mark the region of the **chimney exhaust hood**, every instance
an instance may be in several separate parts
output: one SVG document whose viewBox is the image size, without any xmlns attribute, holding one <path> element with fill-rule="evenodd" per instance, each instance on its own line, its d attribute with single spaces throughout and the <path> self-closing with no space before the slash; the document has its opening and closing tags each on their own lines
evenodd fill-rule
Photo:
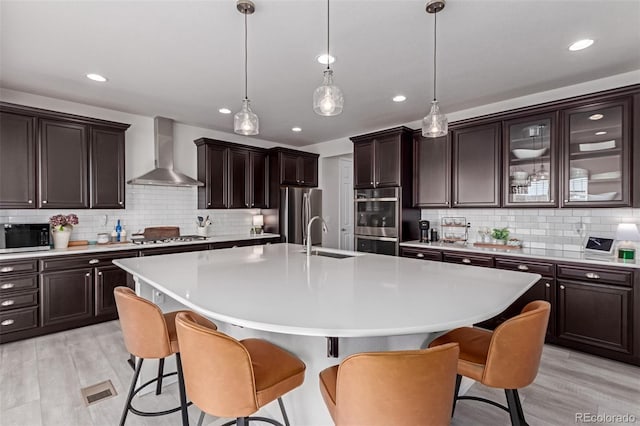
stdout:
<svg viewBox="0 0 640 426">
<path fill-rule="evenodd" d="M 173 120 L 165 117 L 154 117 L 154 132 L 155 168 L 151 171 L 129 181 L 126 183 L 136 185 L 176 186 L 180 187 L 203 186 L 205 184 L 185 175 L 174 169 L 174 157 L 173 124 Z"/>
</svg>

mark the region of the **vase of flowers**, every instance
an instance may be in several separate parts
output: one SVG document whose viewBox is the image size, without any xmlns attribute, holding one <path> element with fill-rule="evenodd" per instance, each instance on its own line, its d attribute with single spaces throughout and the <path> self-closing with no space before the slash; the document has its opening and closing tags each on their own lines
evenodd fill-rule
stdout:
<svg viewBox="0 0 640 426">
<path fill-rule="evenodd" d="M 55 249 L 68 247 L 70 236 L 73 226 L 79 224 L 78 218 L 76 214 L 64 215 L 61 214 L 50 217 L 49 222 L 52 228 L 52 232 Z"/>
</svg>

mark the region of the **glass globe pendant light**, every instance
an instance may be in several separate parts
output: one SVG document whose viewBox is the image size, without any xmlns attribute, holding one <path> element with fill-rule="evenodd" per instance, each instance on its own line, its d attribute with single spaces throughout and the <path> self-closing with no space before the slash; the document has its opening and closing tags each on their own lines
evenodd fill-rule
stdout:
<svg viewBox="0 0 640 426">
<path fill-rule="evenodd" d="M 323 116 L 334 116 L 342 113 L 344 102 L 344 98 L 341 89 L 333 83 L 333 70 L 331 70 L 329 61 L 327 59 L 327 67 L 324 73 L 324 77 L 322 85 L 315 89 L 313 96 L 313 108 L 316 113 Z M 329 0 L 327 0 L 327 54 L 329 57 L 329 39 L 330 30 L 329 23 L 329 13 L 330 11 Z"/>
<path fill-rule="evenodd" d="M 434 96 L 429 113 L 423 120 L 422 125 L 422 136 L 433 138 L 444 136 L 448 133 L 448 121 L 446 116 L 440 110 L 436 96 L 436 55 L 437 17 L 437 13 L 444 9 L 445 5 L 445 0 L 428 0 L 426 7 L 426 12 L 434 15 L 434 44 L 433 67 L 434 72 L 433 87 L 433 94 Z"/>
<path fill-rule="evenodd" d="M 245 55 L 244 59 L 245 83 L 245 96 L 242 102 L 241 110 L 234 115 L 234 132 L 238 134 L 247 135 L 257 135 L 259 132 L 259 120 L 257 115 L 251 110 L 247 87 L 248 87 L 247 66 L 248 61 L 247 48 L 247 15 L 255 12 L 255 4 L 249 0 L 237 0 L 237 10 L 244 15 L 244 35 L 245 43 L 244 47 Z"/>
</svg>

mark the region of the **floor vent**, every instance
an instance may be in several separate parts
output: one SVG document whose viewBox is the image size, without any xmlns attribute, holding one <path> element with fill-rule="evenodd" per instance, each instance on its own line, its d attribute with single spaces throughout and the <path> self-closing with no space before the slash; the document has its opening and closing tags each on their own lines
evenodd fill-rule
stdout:
<svg viewBox="0 0 640 426">
<path fill-rule="evenodd" d="M 87 387 L 81 389 L 81 393 L 85 404 L 87 406 L 91 405 L 103 400 L 116 396 L 117 394 L 113 386 L 112 381 L 109 380 Z"/>
</svg>

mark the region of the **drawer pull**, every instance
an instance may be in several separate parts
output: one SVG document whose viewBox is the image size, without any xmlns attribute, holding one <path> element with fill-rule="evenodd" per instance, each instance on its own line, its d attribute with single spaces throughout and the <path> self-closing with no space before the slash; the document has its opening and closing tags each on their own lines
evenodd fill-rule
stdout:
<svg viewBox="0 0 640 426">
<path fill-rule="evenodd" d="M 102 272 L 98 272 L 98 276 L 102 276 L 104 274 Z"/>
<path fill-rule="evenodd" d="M 528 271 L 529 269 L 530 268 L 526 265 L 523 264 L 519 265 L 518 265 L 517 269 L 523 271 Z"/>
<path fill-rule="evenodd" d="M 14 320 L 12 319 L 8 319 L 3 321 L 0 323 L 2 326 L 8 326 L 13 324 L 14 322 Z"/>
<path fill-rule="evenodd" d="M 2 267 L 0 270 L 0 272 L 5 273 L 13 272 L 14 270 L 14 268 L 10 266 L 5 266 L 7 267 Z"/>
<path fill-rule="evenodd" d="M 563 290 L 565 289 L 565 286 L 564 285 L 560 285 L 560 289 Z"/>
<path fill-rule="evenodd" d="M 462 263 L 467 264 L 471 264 L 471 260 L 467 258 L 463 258 L 462 261 Z"/>
<path fill-rule="evenodd" d="M 2 306 L 10 306 L 14 304 L 16 302 L 13 300 L 6 300 L 1 303 Z"/>
<path fill-rule="evenodd" d="M 585 275 L 587 278 L 594 279 L 599 279 L 600 277 L 597 273 L 589 272 L 587 273 L 585 273 Z"/>
<path fill-rule="evenodd" d="M 1 289 L 10 289 L 14 287 L 16 285 L 13 283 L 4 283 L 6 284 L 2 284 L 2 286 L 0 286 Z"/>
<path fill-rule="evenodd" d="M 424 254 L 422 253 L 418 253 L 417 252 L 416 257 L 420 258 L 424 258 Z"/>
<path fill-rule="evenodd" d="M 89 262 L 89 264 L 95 264 L 99 263 L 99 259 L 91 259 Z"/>
<path fill-rule="evenodd" d="M 550 288 L 550 283 L 545 283 L 545 287 L 548 288 Z"/>
</svg>

